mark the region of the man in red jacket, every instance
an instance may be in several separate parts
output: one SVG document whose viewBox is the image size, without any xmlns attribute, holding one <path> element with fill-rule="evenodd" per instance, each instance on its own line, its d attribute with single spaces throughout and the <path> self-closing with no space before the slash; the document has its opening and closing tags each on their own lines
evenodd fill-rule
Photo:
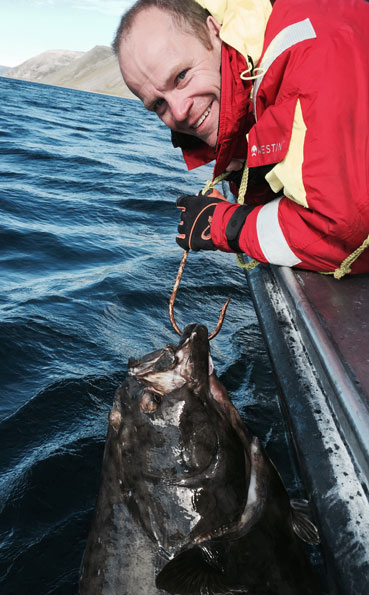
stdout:
<svg viewBox="0 0 369 595">
<path fill-rule="evenodd" d="M 173 144 L 182 148 L 185 160 L 190 169 L 215 159 L 214 178 L 228 170 L 231 190 L 237 195 L 242 173 L 241 194 L 245 192 L 247 173 L 249 178 L 244 205 L 228 202 L 218 195 L 183 196 L 176 202 L 182 213 L 177 241 L 183 249 L 218 249 L 228 252 L 243 252 L 259 261 L 326 272 L 333 272 L 353 253 L 352 261 L 346 270 L 356 273 L 369 271 L 369 156 L 369 4 L 364 0 L 277 0 L 272 7 L 269 0 L 140 0 L 123 18 L 114 43 L 123 76 L 128 86 L 172 131 Z"/>
</svg>

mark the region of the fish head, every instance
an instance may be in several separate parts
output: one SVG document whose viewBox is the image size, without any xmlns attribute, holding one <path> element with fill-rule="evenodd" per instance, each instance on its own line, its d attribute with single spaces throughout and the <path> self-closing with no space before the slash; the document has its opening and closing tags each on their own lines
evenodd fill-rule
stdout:
<svg viewBox="0 0 369 595">
<path fill-rule="evenodd" d="M 210 376 L 208 329 L 204 325 L 193 324 L 186 327 L 177 346 L 168 345 L 139 359 L 130 359 L 128 376 L 123 386 L 118 389 L 115 398 L 117 417 L 121 422 L 115 429 L 115 439 L 119 444 L 125 483 L 135 487 L 136 493 L 144 490 L 152 492 L 152 486 L 161 483 L 161 500 L 173 502 L 168 508 L 179 507 L 179 488 L 183 488 L 182 497 L 187 488 L 188 506 L 186 515 L 176 515 L 185 519 L 207 514 L 206 495 L 213 484 L 228 486 L 225 508 L 236 514 L 245 498 L 244 449 L 224 408 L 213 398 L 210 388 Z"/>
<path fill-rule="evenodd" d="M 153 352 L 138 360 L 130 359 L 128 363 L 129 374 L 158 393 L 165 395 L 186 385 L 197 393 L 201 392 L 202 388 L 207 387 L 209 382 L 209 345 L 207 328 L 203 325 L 191 324 L 186 327 L 177 346 L 169 344 L 162 349 Z"/>
</svg>

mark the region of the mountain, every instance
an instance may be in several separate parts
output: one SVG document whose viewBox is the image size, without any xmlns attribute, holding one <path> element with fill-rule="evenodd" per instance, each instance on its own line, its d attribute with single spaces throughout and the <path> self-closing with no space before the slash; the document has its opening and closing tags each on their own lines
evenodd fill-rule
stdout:
<svg viewBox="0 0 369 595">
<path fill-rule="evenodd" d="M 6 66 L 0 65 L 0 76 L 7 71 L 9 71 L 10 67 L 8 66 Z"/>
<path fill-rule="evenodd" d="M 29 59 L 16 67 L 7 70 L 4 76 L 23 80 L 28 80 L 34 82 L 43 82 L 43 78 L 56 72 L 61 68 L 66 66 L 84 54 L 82 52 L 63 50 L 49 50 Z"/>
<path fill-rule="evenodd" d="M 117 59 L 109 46 L 96 46 L 88 52 L 74 52 L 66 50 L 50 50 L 28 60 L 22 64 L 7 71 L 3 76 L 47 84 L 94 92 L 114 95 L 137 99 L 126 86 L 122 78 Z"/>
</svg>

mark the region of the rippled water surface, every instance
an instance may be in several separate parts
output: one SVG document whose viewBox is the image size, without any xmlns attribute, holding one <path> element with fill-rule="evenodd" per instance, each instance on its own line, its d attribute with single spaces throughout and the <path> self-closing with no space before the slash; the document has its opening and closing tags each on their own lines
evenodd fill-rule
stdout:
<svg viewBox="0 0 369 595">
<path fill-rule="evenodd" d="M 0 592 L 4 595 L 76 594 L 79 568 L 97 492 L 108 416 L 116 387 L 125 378 L 128 356 L 139 356 L 177 340 L 167 318 L 168 301 L 182 252 L 175 242 L 177 219 L 175 197 L 184 192 L 197 192 L 212 172 L 207 168 L 188 174 L 178 152 L 171 148 L 167 132 L 138 102 L 0 78 L 1 111 L 0 116 L 0 241 L 1 245 L 0 310 L 1 389 L 0 412 Z M 217 371 L 251 430 L 262 439 L 284 477 L 292 496 L 300 495 L 300 486 L 293 464 L 271 372 L 243 273 L 237 268 L 234 257 L 216 253 L 190 255 L 176 304 L 176 316 L 181 327 L 193 321 L 215 326 L 220 308 L 229 295 L 233 296 L 222 331 L 212 343 L 212 354 Z"/>
</svg>

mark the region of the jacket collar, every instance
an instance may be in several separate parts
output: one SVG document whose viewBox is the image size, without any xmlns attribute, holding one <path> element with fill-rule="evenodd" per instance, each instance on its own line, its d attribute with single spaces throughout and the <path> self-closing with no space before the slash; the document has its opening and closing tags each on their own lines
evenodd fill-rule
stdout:
<svg viewBox="0 0 369 595">
<path fill-rule="evenodd" d="M 221 90 L 220 113 L 217 145 L 215 150 L 196 138 L 191 139 L 186 135 L 180 135 L 172 132 L 172 141 L 174 145 L 182 148 L 183 156 L 187 166 L 190 170 L 215 160 L 214 178 L 225 171 L 232 158 L 246 159 L 247 145 L 246 134 L 254 123 L 251 107 L 250 96 L 252 83 L 241 79 L 240 74 L 248 68 L 246 60 L 239 52 L 223 42 L 222 47 Z"/>
<path fill-rule="evenodd" d="M 270 15 L 272 11 L 272 5 L 276 0 L 194 0 L 204 8 L 221 24 L 220 33 L 220 39 L 225 43 L 236 49 L 245 57 L 251 57 L 254 64 L 258 63 L 261 55 L 266 26 Z"/>
</svg>

